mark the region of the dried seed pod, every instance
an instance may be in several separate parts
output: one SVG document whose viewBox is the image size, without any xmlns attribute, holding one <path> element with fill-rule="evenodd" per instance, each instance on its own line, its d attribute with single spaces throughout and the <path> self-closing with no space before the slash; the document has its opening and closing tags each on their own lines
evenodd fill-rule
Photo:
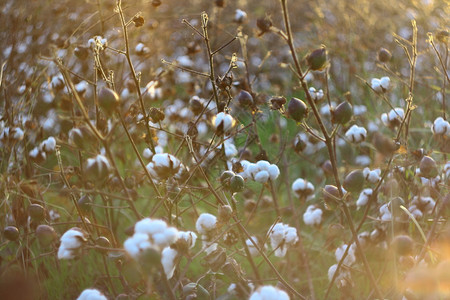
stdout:
<svg viewBox="0 0 450 300">
<path fill-rule="evenodd" d="M 420 164 L 420 174 L 422 177 L 429 178 L 433 178 L 437 176 L 438 174 L 438 170 L 436 162 L 432 157 L 428 156 L 424 156 L 421 161 Z"/>
<path fill-rule="evenodd" d="M 334 123 L 341 124 L 345 124 L 350 121 L 350 120 L 353 115 L 353 110 L 351 105 L 346 101 L 341 103 L 334 109 L 334 110 L 332 114 L 332 122 Z"/>
<path fill-rule="evenodd" d="M 288 116 L 297 122 L 300 122 L 307 116 L 308 112 L 308 108 L 305 103 L 301 100 L 297 98 L 292 98 L 288 105 L 288 109 L 287 110 Z"/>
<path fill-rule="evenodd" d="M 3 236 L 7 239 L 11 241 L 16 241 L 19 237 L 19 231 L 17 227 L 13 226 L 6 226 L 3 231 Z"/>
<path fill-rule="evenodd" d="M 36 229 L 36 233 L 35 231 L 36 237 L 37 239 L 42 246 L 46 247 L 50 245 L 56 240 L 57 236 L 57 234 L 53 227 L 49 226 L 50 225 L 40 224 Z"/>
<path fill-rule="evenodd" d="M 363 172 L 360 170 L 354 170 L 347 175 L 344 180 L 343 187 L 348 191 L 353 193 L 357 193 L 361 191 L 363 187 L 365 182 L 365 178 Z"/>
<path fill-rule="evenodd" d="M 321 70 L 325 68 L 327 64 L 327 54 L 326 47 L 322 45 L 320 49 L 316 49 L 309 54 L 306 58 L 307 63 L 310 69 L 314 71 Z"/>
<path fill-rule="evenodd" d="M 111 89 L 104 87 L 100 90 L 100 91 L 98 95 L 98 102 L 101 109 L 109 116 L 111 116 L 119 105 L 120 101 L 119 100 L 119 96 L 116 92 Z"/>
<path fill-rule="evenodd" d="M 379 61 L 385 63 L 390 61 L 392 57 L 392 55 L 389 50 L 388 50 L 384 48 L 380 48 L 377 55 Z"/>
</svg>

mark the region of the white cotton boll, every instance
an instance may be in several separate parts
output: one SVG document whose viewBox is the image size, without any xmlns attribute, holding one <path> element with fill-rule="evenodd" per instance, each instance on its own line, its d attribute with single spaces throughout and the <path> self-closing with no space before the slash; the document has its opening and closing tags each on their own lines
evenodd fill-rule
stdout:
<svg viewBox="0 0 450 300">
<path fill-rule="evenodd" d="M 247 13 L 244 11 L 240 9 L 236 9 L 234 19 L 235 22 L 239 23 L 243 23 L 247 18 Z"/>
<path fill-rule="evenodd" d="M 75 252 L 71 249 L 67 249 L 64 247 L 60 246 L 58 250 L 58 251 L 57 255 L 58 259 L 62 260 L 64 259 L 69 260 L 75 258 Z"/>
<path fill-rule="evenodd" d="M 413 205 L 408 208 L 409 212 L 413 215 L 416 220 L 420 220 L 423 216 L 423 212 L 419 209 L 415 206 L 417 205 Z"/>
<path fill-rule="evenodd" d="M 371 164 L 371 158 L 367 155 L 358 155 L 355 159 L 355 164 L 362 166 L 367 166 Z"/>
<path fill-rule="evenodd" d="M 261 183 L 266 183 L 270 177 L 268 172 L 263 170 L 259 172 L 254 175 L 254 180 Z"/>
<path fill-rule="evenodd" d="M 291 244 L 293 244 L 297 242 L 298 240 L 297 229 L 293 227 L 287 227 L 285 233 L 285 239 L 286 243 Z"/>
<path fill-rule="evenodd" d="M 107 300 L 107 298 L 99 291 L 95 289 L 85 289 L 79 296 L 77 299 L 78 300 Z"/>
<path fill-rule="evenodd" d="M 390 212 L 388 204 L 383 204 L 380 208 L 379 210 L 381 219 L 383 221 L 391 221 L 392 217 L 391 212 Z"/>
<path fill-rule="evenodd" d="M 211 243 L 205 240 L 203 242 L 203 248 L 206 254 L 207 255 L 208 255 L 217 250 L 218 246 L 218 244 L 216 243 Z"/>
<path fill-rule="evenodd" d="M 75 89 L 78 93 L 79 94 L 83 95 L 84 94 L 85 94 L 88 88 L 88 84 L 85 80 L 81 81 L 77 84 L 75 85 Z"/>
<path fill-rule="evenodd" d="M 386 76 L 381 78 L 380 79 L 380 85 L 384 91 L 388 90 L 390 85 L 390 78 Z"/>
<path fill-rule="evenodd" d="M 347 283 L 351 281 L 350 273 L 342 268 L 340 268 L 339 271 L 338 275 L 336 276 L 335 283 L 337 287 L 341 288 L 347 285 Z M 328 270 L 328 278 L 330 282 L 331 282 L 336 272 L 338 264 L 333 264 Z"/>
<path fill-rule="evenodd" d="M 381 119 L 382 123 L 386 125 L 386 126 L 389 125 L 388 115 L 385 113 L 384 112 L 381 116 Z"/>
<path fill-rule="evenodd" d="M 190 249 L 194 247 L 196 243 L 197 238 L 197 234 L 191 231 L 179 231 L 178 235 L 178 239 L 181 239 L 186 241 Z"/>
<path fill-rule="evenodd" d="M 443 117 L 438 117 L 433 123 L 432 127 L 431 128 L 433 134 L 436 135 L 443 135 L 450 136 L 450 123 L 442 118 Z"/>
<path fill-rule="evenodd" d="M 309 94 L 310 92 L 311 98 L 315 101 L 320 101 L 324 96 L 323 90 L 321 89 L 317 90 L 313 87 L 310 87 L 309 90 Z"/>
<path fill-rule="evenodd" d="M 43 141 L 40 145 L 40 149 L 45 152 L 49 153 L 54 151 L 56 147 L 56 141 L 54 137 L 49 137 L 49 138 Z"/>
<path fill-rule="evenodd" d="M 171 156 L 170 158 L 169 154 L 166 154 L 162 153 L 164 154 L 155 154 L 152 159 L 155 165 L 155 167 L 168 167 L 170 166 Z"/>
<path fill-rule="evenodd" d="M 228 139 L 224 141 L 224 145 L 225 153 L 226 157 L 229 158 L 236 156 L 238 153 L 238 151 L 236 147 L 231 139 Z"/>
<path fill-rule="evenodd" d="M 276 179 L 280 175 L 280 171 L 277 165 L 273 164 L 271 164 L 268 169 L 269 176 L 272 181 Z"/>
<path fill-rule="evenodd" d="M 381 92 L 383 91 L 382 88 L 380 79 L 374 78 L 371 81 L 371 85 L 372 89 L 376 91 L 377 92 Z"/>
<path fill-rule="evenodd" d="M 345 258 L 343 262 L 345 265 L 350 266 L 356 261 L 355 252 L 355 244 L 351 244 L 346 257 Z M 336 261 L 339 263 L 343 256 L 347 248 L 347 245 L 345 244 L 335 250 L 335 255 Z"/>
<path fill-rule="evenodd" d="M 135 233 L 132 237 L 128 238 L 124 243 L 124 248 L 129 255 L 134 258 L 137 258 L 140 253 L 144 250 L 147 249 L 152 248 L 153 245 L 151 243 L 149 239 L 149 235 L 142 233 Z"/>
<path fill-rule="evenodd" d="M 290 227 L 288 225 L 281 223 L 277 223 L 272 229 L 269 233 L 272 248 L 276 251 L 274 251 L 275 256 L 280 257 L 285 257 L 288 247 L 294 244 L 298 241 L 298 237 L 296 228 Z"/>
<path fill-rule="evenodd" d="M 314 186 L 309 182 L 302 178 L 298 178 L 293 182 L 292 187 L 292 191 L 299 197 L 305 196 L 307 197 L 306 199 L 308 200 L 312 198 L 312 194 L 314 193 Z"/>
<path fill-rule="evenodd" d="M 267 171 L 268 171 L 269 168 L 271 164 L 267 161 L 263 160 L 261 160 L 256 163 L 257 167 L 258 165 L 259 170 L 264 171 L 262 170 Z"/>
<path fill-rule="evenodd" d="M 219 112 L 215 117 L 213 121 L 216 130 L 220 127 L 222 128 L 223 132 L 228 132 L 234 125 L 235 121 L 233 117 L 229 114 L 223 112 Z"/>
<path fill-rule="evenodd" d="M 16 141 L 21 141 L 23 139 L 24 135 L 24 133 L 22 129 L 18 127 L 17 127 L 10 129 L 10 134 L 11 138 L 15 140 Z"/>
<path fill-rule="evenodd" d="M 388 117 L 389 117 L 389 121 L 392 121 L 396 119 L 402 120 L 404 117 L 404 110 L 401 108 L 395 108 L 391 110 L 390 111 Z"/>
<path fill-rule="evenodd" d="M 252 293 L 249 299 L 250 300 L 288 300 L 290 299 L 287 293 L 275 287 L 271 286 L 262 286 Z"/>
<path fill-rule="evenodd" d="M 355 116 L 360 116 L 366 113 L 367 111 L 367 107 L 364 105 L 354 105 L 353 108 L 353 112 Z"/>
<path fill-rule="evenodd" d="M 172 278 L 175 270 L 176 265 L 175 264 L 175 260 L 178 254 L 176 250 L 169 247 L 165 247 L 167 248 L 164 248 L 161 254 L 161 263 L 162 265 L 167 278 L 168 279 Z"/>
<path fill-rule="evenodd" d="M 357 207 L 360 208 L 361 206 L 365 206 L 368 202 L 373 192 L 373 190 L 369 188 L 365 189 L 360 193 L 360 194 L 358 199 L 356 203 Z"/>
<path fill-rule="evenodd" d="M 145 148 L 143 152 L 143 157 L 146 159 L 151 159 L 153 155 L 153 153 L 149 148 Z"/>
<path fill-rule="evenodd" d="M 365 178 L 365 179 L 371 183 L 377 183 L 381 179 L 380 174 L 381 176 L 381 170 L 379 169 L 371 170 L 367 167 L 363 169 L 363 174 Z"/>
<path fill-rule="evenodd" d="M 322 211 L 320 208 L 317 208 L 313 205 L 309 205 L 306 211 L 303 215 L 303 220 L 306 225 L 312 226 L 316 225 L 320 225 L 323 212 Z"/>
<path fill-rule="evenodd" d="M 257 164 L 251 163 L 249 163 L 246 168 L 247 169 L 244 169 L 247 173 L 251 177 L 255 175 L 260 171 L 260 170 Z"/>
<path fill-rule="evenodd" d="M 205 235 L 207 234 L 216 228 L 217 223 L 217 219 L 214 215 L 207 213 L 202 213 L 199 217 L 196 222 L 196 228 L 199 233 Z"/>
<path fill-rule="evenodd" d="M 76 249 L 82 246 L 83 244 L 86 240 L 85 234 L 80 230 L 76 228 L 72 228 L 65 232 L 61 238 L 60 237 L 61 245 L 67 249 Z"/>
<path fill-rule="evenodd" d="M 364 127 L 360 127 L 356 125 L 353 125 L 345 134 L 346 138 L 352 142 L 355 143 L 360 143 L 366 139 L 367 135 L 367 131 Z"/>
<path fill-rule="evenodd" d="M 252 235 L 251 240 L 249 239 L 246 240 L 246 244 L 251 255 L 251 256 L 255 256 L 259 255 L 259 251 L 258 250 L 254 245 L 252 242 L 252 239 L 255 244 L 258 244 L 258 239 Z"/>
</svg>

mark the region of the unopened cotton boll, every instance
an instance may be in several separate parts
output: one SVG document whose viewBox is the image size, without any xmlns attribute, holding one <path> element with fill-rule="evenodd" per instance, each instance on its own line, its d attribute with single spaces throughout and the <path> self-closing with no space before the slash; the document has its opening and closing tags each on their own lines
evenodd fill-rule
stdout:
<svg viewBox="0 0 450 300">
<path fill-rule="evenodd" d="M 353 143 L 360 143 L 364 141 L 366 139 L 367 135 L 367 131 L 364 127 L 360 127 L 356 125 L 353 125 L 345 134 L 346 138 L 352 142 Z"/>
<path fill-rule="evenodd" d="M 249 300 L 288 300 L 290 299 L 287 293 L 273 286 L 263 286 L 259 288 L 254 292 L 250 296 Z"/>
<path fill-rule="evenodd" d="M 172 278 L 176 267 L 175 262 L 178 253 L 176 250 L 169 247 L 165 247 L 167 248 L 164 248 L 161 254 L 161 263 L 162 265 L 167 278 L 168 279 Z"/>
<path fill-rule="evenodd" d="M 216 216 L 213 215 L 208 213 L 202 213 L 199 217 L 196 222 L 196 227 L 197 231 L 201 234 L 206 235 L 215 229 L 217 225 L 217 220 Z"/>
<path fill-rule="evenodd" d="M 365 206 L 368 202 L 373 192 L 373 190 L 369 188 L 365 189 L 360 193 L 360 194 L 356 203 L 357 207 Z"/>
<path fill-rule="evenodd" d="M 101 292 L 96 289 L 85 289 L 79 296 L 77 299 L 78 300 L 107 300 L 107 297 L 102 294 Z"/>
<path fill-rule="evenodd" d="M 316 225 L 320 225 L 322 218 L 323 211 L 319 208 L 313 205 L 309 205 L 306 211 L 303 215 L 303 220 L 306 225 L 312 226 Z"/>
<path fill-rule="evenodd" d="M 438 117 L 433 123 L 432 127 L 431 128 L 433 134 L 436 135 L 444 135 L 448 137 L 450 137 L 450 123 L 442 118 L 443 117 Z"/>
</svg>

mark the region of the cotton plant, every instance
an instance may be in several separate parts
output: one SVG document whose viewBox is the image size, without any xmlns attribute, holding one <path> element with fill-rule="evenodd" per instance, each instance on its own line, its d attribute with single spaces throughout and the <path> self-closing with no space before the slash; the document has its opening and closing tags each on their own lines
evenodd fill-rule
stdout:
<svg viewBox="0 0 450 300">
<path fill-rule="evenodd" d="M 289 296 L 285 291 L 281 290 L 276 287 L 268 285 L 257 288 L 252 294 L 251 293 L 249 300 L 290 300 Z"/>
<path fill-rule="evenodd" d="M 356 126 L 358 125 L 353 125 L 346 131 L 345 135 L 347 139 L 353 143 L 358 144 L 362 142 L 366 139 L 367 135 L 367 131 L 364 127 Z"/>
<path fill-rule="evenodd" d="M 268 234 L 270 239 L 271 246 L 274 251 L 275 256 L 280 257 L 284 257 L 286 254 L 288 249 L 298 242 L 299 238 L 297 234 L 297 229 L 286 224 L 281 223 L 277 223 L 273 228 L 271 228 Z"/>
<path fill-rule="evenodd" d="M 297 197 L 308 200 L 312 199 L 314 196 L 315 187 L 312 183 L 302 178 L 297 178 L 293 183 L 291 188 Z"/>
<path fill-rule="evenodd" d="M 178 231 L 175 227 L 168 226 L 165 221 L 156 219 L 144 218 L 136 223 L 134 227 L 134 234 L 124 242 L 124 249 L 132 258 L 138 260 L 141 254 L 150 249 L 161 253 L 163 249 L 176 242 L 179 238 Z"/>
<path fill-rule="evenodd" d="M 60 239 L 61 243 L 58 249 L 57 257 L 61 260 L 69 260 L 74 258 L 79 255 L 83 246 L 87 241 L 87 235 L 81 228 L 73 227 L 67 231 L 62 235 Z"/>
<path fill-rule="evenodd" d="M 78 296 L 77 300 L 108 300 L 108 299 L 103 293 L 96 289 L 86 289 L 82 291 L 82 293 Z"/>
<path fill-rule="evenodd" d="M 322 221 L 322 217 L 323 211 L 319 208 L 314 205 L 309 205 L 307 209 L 303 215 L 303 220 L 306 225 L 312 226 L 316 226 L 320 225 Z"/>
</svg>

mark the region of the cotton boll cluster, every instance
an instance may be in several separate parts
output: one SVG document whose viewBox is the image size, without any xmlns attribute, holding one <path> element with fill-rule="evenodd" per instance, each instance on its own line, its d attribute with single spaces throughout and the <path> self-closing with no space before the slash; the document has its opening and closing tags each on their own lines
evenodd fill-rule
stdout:
<svg viewBox="0 0 450 300">
<path fill-rule="evenodd" d="M 270 179 L 272 181 L 279 177 L 280 171 L 277 165 L 271 164 L 267 161 L 261 160 L 255 163 L 248 162 L 250 161 L 243 160 L 241 163 L 244 171 L 238 174 L 246 179 L 250 179 L 262 183 L 266 183 Z"/>
<path fill-rule="evenodd" d="M 381 171 L 382 170 L 378 169 L 371 170 L 367 167 L 363 169 L 363 174 L 366 180 L 373 184 L 379 182 L 381 179 Z"/>
<path fill-rule="evenodd" d="M 433 134 L 439 136 L 443 136 L 450 137 L 450 123 L 442 118 L 443 117 L 438 117 L 433 123 L 432 127 L 431 128 Z"/>
<path fill-rule="evenodd" d="M 353 285 L 350 272 L 345 268 L 341 267 L 336 277 L 335 282 L 335 283 L 338 288 L 342 288 Z M 328 273 L 328 278 L 330 282 L 332 282 L 331 281 L 335 275 L 337 268 L 338 264 L 334 264 L 329 268 Z"/>
<path fill-rule="evenodd" d="M 254 292 L 250 296 L 249 300 L 288 300 L 290 299 L 287 293 L 273 286 L 267 285 L 269 286 L 264 286 L 260 287 Z"/>
<path fill-rule="evenodd" d="M 80 228 L 74 227 L 64 233 L 60 239 L 61 243 L 58 250 L 58 259 L 72 259 L 76 257 L 80 252 L 82 247 L 87 240 L 87 234 L 82 230 Z"/>
<path fill-rule="evenodd" d="M 54 137 L 50 137 L 43 141 L 42 141 L 39 147 L 40 150 L 44 152 L 49 153 L 55 151 L 56 145 L 56 141 Z"/>
<path fill-rule="evenodd" d="M 324 93 L 322 89 L 317 90 L 313 87 L 311 87 L 309 88 L 309 92 L 310 94 L 312 99 L 317 102 L 323 99 L 324 95 Z"/>
<path fill-rule="evenodd" d="M 350 129 L 349 128 L 345 134 L 346 138 L 352 142 L 353 143 L 360 143 L 364 141 L 366 139 L 367 135 L 367 131 L 364 127 L 360 127 L 356 125 L 353 125 Z"/>
<path fill-rule="evenodd" d="M 157 153 L 159 154 L 154 154 L 151 158 L 152 161 L 146 166 L 147 170 L 151 174 L 153 178 L 160 180 L 165 180 L 169 178 L 174 177 L 177 179 L 181 178 L 186 171 L 187 171 L 184 165 L 174 156 L 170 154 L 166 153 Z"/>
<path fill-rule="evenodd" d="M 314 195 L 314 191 L 315 189 L 313 184 L 306 180 L 302 178 L 298 178 L 293 182 L 292 186 L 292 190 L 297 196 L 297 197 L 308 200 L 312 199 Z"/>
<path fill-rule="evenodd" d="M 395 127 L 400 125 L 404 117 L 404 110 L 401 108 L 395 108 L 391 110 L 390 109 L 389 113 L 383 113 L 381 116 L 381 120 L 385 126 L 389 127 L 390 128 L 395 128 Z"/>
<path fill-rule="evenodd" d="M 138 259 L 140 254 L 148 249 L 152 249 L 160 253 L 165 248 L 176 242 L 179 237 L 177 228 L 170 227 L 162 220 L 154 220 L 149 218 L 145 218 L 137 222 L 134 227 L 134 235 L 126 240 L 124 243 L 124 248 L 129 255 L 135 259 Z"/>
<path fill-rule="evenodd" d="M 411 213 L 416 219 L 420 219 L 422 218 L 424 214 L 428 214 L 431 213 L 434 208 L 436 204 L 436 203 L 433 198 L 425 196 L 414 196 L 412 200 L 408 209 Z"/>
<path fill-rule="evenodd" d="M 386 76 L 379 79 L 377 78 L 373 78 L 371 81 L 371 86 L 375 91 L 379 93 L 383 93 L 389 90 L 390 84 L 390 78 Z"/>
<path fill-rule="evenodd" d="M 202 213 L 199 217 L 196 222 L 196 226 L 197 232 L 202 235 L 203 245 L 204 251 L 208 254 L 216 250 L 218 245 L 217 244 L 210 241 L 213 239 L 217 229 L 218 222 L 217 217 L 211 214 L 207 213 Z"/>
<path fill-rule="evenodd" d="M 293 227 L 289 227 L 289 225 L 281 223 L 277 223 L 268 233 L 271 242 L 271 246 L 274 251 L 275 256 L 279 257 L 283 257 L 286 255 L 287 249 L 295 244 L 298 240 L 297 229 Z"/>
<path fill-rule="evenodd" d="M 322 218 L 323 211 L 319 208 L 314 205 L 309 205 L 306 211 L 303 215 L 303 220 L 306 225 L 314 226 L 315 225 L 320 225 Z"/>
<path fill-rule="evenodd" d="M 24 132 L 21 128 L 17 127 L 9 128 L 11 127 L 8 127 L 4 128 L 0 135 L 0 141 L 5 144 L 9 142 L 17 142 L 22 140 L 24 136 Z"/>
<path fill-rule="evenodd" d="M 218 135 L 229 132 L 234 126 L 236 122 L 234 118 L 229 114 L 224 112 L 219 112 L 213 119 L 213 124 L 216 131 Z"/>
<path fill-rule="evenodd" d="M 354 243 L 349 246 L 345 244 L 337 248 L 335 252 L 335 257 L 337 262 L 339 263 L 348 247 L 349 247 L 346 257 L 344 259 L 343 264 L 347 266 L 350 266 L 356 262 L 356 258 L 355 253 L 356 249 L 356 245 Z"/>
<path fill-rule="evenodd" d="M 78 300 L 107 300 L 107 297 L 102 294 L 101 292 L 96 289 L 85 289 L 79 296 L 77 299 Z"/>
<path fill-rule="evenodd" d="M 365 189 L 364 189 L 360 194 L 356 203 L 357 207 L 359 208 L 366 205 L 368 202 L 373 193 L 373 190 L 369 188 Z"/>
</svg>

